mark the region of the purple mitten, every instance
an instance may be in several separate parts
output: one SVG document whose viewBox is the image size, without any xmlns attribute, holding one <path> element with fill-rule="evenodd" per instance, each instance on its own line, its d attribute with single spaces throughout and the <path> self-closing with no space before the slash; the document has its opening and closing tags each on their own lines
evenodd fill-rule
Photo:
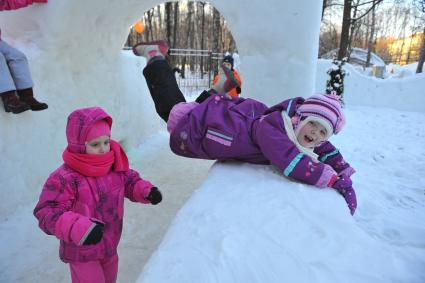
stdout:
<svg viewBox="0 0 425 283">
<path fill-rule="evenodd" d="M 354 190 L 352 186 L 352 182 L 350 178 L 344 174 L 339 177 L 339 179 L 334 183 L 333 188 L 335 189 L 343 196 L 350 210 L 351 215 L 354 215 L 357 205 L 356 195 Z"/>
</svg>

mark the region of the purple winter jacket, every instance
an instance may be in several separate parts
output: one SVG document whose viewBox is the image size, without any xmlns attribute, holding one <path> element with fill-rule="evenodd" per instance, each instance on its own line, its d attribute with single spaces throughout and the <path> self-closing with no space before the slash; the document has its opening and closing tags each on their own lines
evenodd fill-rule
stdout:
<svg viewBox="0 0 425 283">
<path fill-rule="evenodd" d="M 335 179 L 336 175 L 344 170 L 348 173 L 354 172 L 338 151 L 329 141 L 314 149 L 321 162 L 315 162 L 308 156 L 302 153 L 288 137 L 285 130 L 281 111 L 286 111 L 290 118 L 294 116 L 299 105 L 304 102 L 304 98 L 298 97 L 284 101 L 270 108 L 262 103 L 252 99 L 238 98 L 229 98 L 222 95 L 213 95 L 205 101 L 182 117 L 170 135 L 170 147 L 175 154 L 187 157 L 217 160 L 226 160 L 230 159 L 258 164 L 274 164 L 286 176 L 302 182 L 320 187 L 326 187 L 330 181 Z"/>
<path fill-rule="evenodd" d="M 34 214 L 39 222 L 39 226 L 46 234 L 53 235 L 60 239 L 60 259 L 65 262 L 84 262 L 96 260 L 115 255 L 121 235 L 123 220 L 124 196 L 134 202 L 149 203 L 145 199 L 153 185 L 148 181 L 141 179 L 138 173 L 131 169 L 119 172 L 111 171 L 104 176 L 96 177 L 85 176 L 75 171 L 65 164 L 63 164 L 49 176 L 45 183 L 38 202 L 34 210 Z M 112 123 L 112 118 L 99 108 L 92 108 L 92 111 L 81 111 L 69 117 L 67 128 L 68 149 L 74 152 L 81 152 L 84 147 L 84 143 L 88 130 L 92 124 L 102 119 Z M 102 240 L 98 244 L 92 245 L 81 245 L 93 224 L 93 219 L 105 224 Z"/>
</svg>

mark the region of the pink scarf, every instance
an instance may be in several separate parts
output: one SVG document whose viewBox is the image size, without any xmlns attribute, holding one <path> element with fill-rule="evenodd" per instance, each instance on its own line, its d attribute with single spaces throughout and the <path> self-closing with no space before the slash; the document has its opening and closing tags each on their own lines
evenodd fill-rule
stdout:
<svg viewBox="0 0 425 283">
<path fill-rule="evenodd" d="M 83 154 L 73 153 L 65 149 L 62 156 L 65 163 L 67 165 L 76 171 L 83 175 L 91 177 L 97 177 L 106 175 L 111 169 L 114 171 L 125 171 L 129 169 L 129 164 L 128 159 L 124 151 L 118 142 L 110 140 L 111 151 L 107 153 L 103 154 Z"/>
</svg>

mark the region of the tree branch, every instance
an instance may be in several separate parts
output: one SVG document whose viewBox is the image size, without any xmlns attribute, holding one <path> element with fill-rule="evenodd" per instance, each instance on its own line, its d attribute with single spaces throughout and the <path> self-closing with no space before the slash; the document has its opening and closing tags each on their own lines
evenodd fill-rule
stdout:
<svg viewBox="0 0 425 283">
<path fill-rule="evenodd" d="M 370 7 L 365 13 L 358 17 L 354 19 L 351 19 L 351 23 L 353 23 L 359 20 L 365 16 L 376 6 L 382 2 L 384 1 L 382 0 L 377 0 L 373 1 L 374 0 L 370 1 L 376 3 Z"/>
</svg>

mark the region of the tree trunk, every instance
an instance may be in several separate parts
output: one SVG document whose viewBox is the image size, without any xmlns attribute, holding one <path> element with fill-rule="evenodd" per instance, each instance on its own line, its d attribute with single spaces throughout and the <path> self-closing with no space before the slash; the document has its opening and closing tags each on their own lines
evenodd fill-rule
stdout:
<svg viewBox="0 0 425 283">
<path fill-rule="evenodd" d="M 347 60 L 348 62 L 351 54 L 351 50 L 353 38 L 357 24 L 354 20 L 351 20 L 351 24 L 350 28 L 348 44 L 346 49 L 347 51 L 347 56 L 346 54 L 348 60 Z M 355 19 L 357 15 L 359 0 L 357 0 L 356 4 L 355 5 L 351 4 L 351 8 L 353 11 L 353 15 L 352 19 Z M 350 14 L 351 16 L 351 13 Z"/>
<path fill-rule="evenodd" d="M 220 29 L 220 15 L 217 9 L 213 8 L 213 32 L 212 36 L 213 40 L 213 46 L 212 51 L 217 53 L 221 52 L 220 49 L 221 27 Z M 215 73 L 218 73 L 218 64 L 217 60 L 214 60 L 213 63 L 214 67 L 213 68 Z"/>
<path fill-rule="evenodd" d="M 172 3 L 170 2 L 166 2 L 165 5 L 165 9 L 166 17 L 165 15 L 166 21 L 166 37 L 168 44 L 171 44 L 171 31 L 172 21 L 171 17 L 172 7 Z"/>
<path fill-rule="evenodd" d="M 368 49 L 366 63 L 366 67 L 369 67 L 370 65 L 371 55 L 373 47 L 373 43 L 375 31 L 375 0 L 373 1 L 372 16 L 372 20 L 370 33 L 368 41 Z"/>
<path fill-rule="evenodd" d="M 201 29 L 200 34 L 201 32 L 200 43 L 200 49 L 203 50 L 204 50 L 205 46 L 204 42 L 205 22 L 205 3 L 203 2 L 199 2 L 200 8 L 201 10 L 202 8 L 201 17 Z M 204 57 L 201 57 L 200 68 L 201 74 L 201 78 L 203 78 L 204 74 Z"/>
<path fill-rule="evenodd" d="M 183 48 L 190 48 L 189 44 L 189 40 L 191 32 L 191 29 L 192 25 L 191 25 L 193 10 L 193 2 L 188 2 L 188 12 L 186 21 L 187 33 L 185 37 L 185 42 Z M 183 77 L 186 77 L 186 63 L 187 59 L 186 56 L 183 56 L 182 63 L 182 69 L 181 67 Z"/>
<path fill-rule="evenodd" d="M 422 45 L 420 53 L 420 55 L 417 68 L 416 71 L 416 73 L 422 73 L 423 71 L 423 67 L 425 59 L 425 29 L 424 27 L 422 38 Z"/>
<path fill-rule="evenodd" d="M 174 5 L 174 15 L 173 36 L 173 47 L 176 48 L 177 48 L 177 44 L 176 40 L 179 16 L 179 2 L 175 2 Z"/>
<path fill-rule="evenodd" d="M 147 23 L 147 26 L 145 27 L 146 33 L 147 41 L 149 41 L 153 40 L 153 34 L 152 30 L 153 30 L 152 22 L 152 18 L 153 10 L 152 9 L 148 11 L 147 12 L 147 18 L 145 22 Z"/>
<path fill-rule="evenodd" d="M 342 60 L 345 57 L 347 57 L 347 49 L 349 41 L 349 34 L 351 23 L 352 0 L 344 0 L 344 9 L 343 14 L 342 29 L 341 34 L 340 45 L 338 53 L 338 60 Z"/>
<path fill-rule="evenodd" d="M 323 20 L 324 13 L 327 6 L 327 1 L 329 0 L 323 0 L 322 5 L 322 12 L 321 19 Z"/>
<path fill-rule="evenodd" d="M 161 7 L 162 6 L 158 5 L 156 11 L 157 9 L 157 11 L 158 20 L 153 22 L 155 22 L 156 31 L 155 36 L 156 39 L 163 39 L 162 30 L 162 18 Z"/>
<path fill-rule="evenodd" d="M 195 42 L 194 37 L 196 33 L 194 22 L 194 2 L 192 1 L 191 0 L 188 4 L 189 15 L 191 15 L 187 18 L 190 18 L 189 22 L 188 39 L 188 43 L 189 41 L 188 47 L 191 49 L 195 49 Z M 189 58 L 189 66 L 191 71 L 193 72 L 194 70 L 194 59 L 196 59 L 192 56 L 190 57 Z"/>
</svg>

